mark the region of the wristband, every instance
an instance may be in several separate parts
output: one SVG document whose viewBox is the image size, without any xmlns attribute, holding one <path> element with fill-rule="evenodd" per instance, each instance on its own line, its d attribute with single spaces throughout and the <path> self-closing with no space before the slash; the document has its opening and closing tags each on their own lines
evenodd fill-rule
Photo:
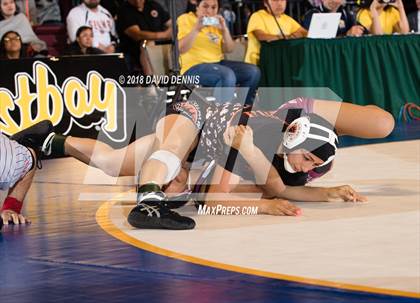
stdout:
<svg viewBox="0 0 420 303">
<path fill-rule="evenodd" d="M 20 214 L 23 204 L 24 203 L 12 197 L 7 197 L 5 200 L 1 209 L 2 211 L 7 210 L 11 210 L 19 214 Z"/>
</svg>

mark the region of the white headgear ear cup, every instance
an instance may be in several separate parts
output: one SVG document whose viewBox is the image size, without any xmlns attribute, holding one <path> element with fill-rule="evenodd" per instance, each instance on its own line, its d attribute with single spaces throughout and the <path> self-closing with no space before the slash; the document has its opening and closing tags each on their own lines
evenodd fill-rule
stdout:
<svg viewBox="0 0 420 303">
<path fill-rule="evenodd" d="M 309 117 L 301 117 L 294 120 L 286 129 L 283 140 L 283 145 L 288 149 L 292 149 L 301 144 L 307 139 L 310 138 L 321 141 L 327 142 L 337 149 L 336 142 L 338 138 L 334 131 L 323 126 L 315 123 L 311 123 Z M 316 128 L 321 130 L 328 134 L 328 137 L 319 135 L 311 134 L 310 132 L 311 128 Z"/>
<path fill-rule="evenodd" d="M 285 134 L 284 132 L 283 145 L 288 149 L 292 149 L 301 144 L 306 140 L 309 134 L 310 129 L 311 125 L 310 121 L 308 117 L 301 117 L 299 118 L 294 120 L 286 129 Z"/>
</svg>

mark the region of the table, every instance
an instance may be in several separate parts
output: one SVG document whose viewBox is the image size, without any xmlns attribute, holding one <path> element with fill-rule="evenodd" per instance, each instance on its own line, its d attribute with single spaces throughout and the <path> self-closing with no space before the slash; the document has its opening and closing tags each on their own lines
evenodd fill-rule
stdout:
<svg viewBox="0 0 420 303">
<path fill-rule="evenodd" d="M 375 104 L 391 112 L 396 118 L 402 105 L 408 102 L 420 104 L 420 35 L 403 35 L 351 37 L 332 39 L 300 39 L 262 43 L 260 65 L 262 76 L 260 87 L 328 87 L 343 100 L 362 105 Z M 276 107 L 276 100 L 270 97 L 266 105 L 270 107 Z M 319 98 L 326 97 L 323 93 L 314 90 L 315 97 Z"/>
</svg>

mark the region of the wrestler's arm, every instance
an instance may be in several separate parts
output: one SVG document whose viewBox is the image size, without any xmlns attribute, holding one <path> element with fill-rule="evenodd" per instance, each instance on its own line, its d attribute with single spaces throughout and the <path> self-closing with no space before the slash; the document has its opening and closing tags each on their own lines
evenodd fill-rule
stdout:
<svg viewBox="0 0 420 303">
<path fill-rule="evenodd" d="M 10 199 L 9 203 L 12 203 L 8 206 L 4 205 L 0 210 L 0 221 L 1 219 L 6 226 L 9 222 L 13 222 L 14 224 L 25 223 L 30 223 L 31 221 L 25 216 L 20 213 L 20 210 L 16 210 L 15 208 L 21 208 L 26 195 L 30 188 L 35 174 L 36 165 L 34 164 L 32 169 L 21 179 L 13 186 L 15 187 L 10 188 L 8 192 L 7 199 Z M 33 156 L 34 161 L 36 161 L 36 154 L 32 149 L 28 148 Z"/>
<path fill-rule="evenodd" d="M 255 176 L 256 183 L 263 191 L 264 195 L 268 196 L 272 196 L 279 197 L 286 188 L 286 186 L 276 170 L 271 163 L 264 154 L 258 147 L 254 146 L 253 151 L 251 152 L 246 152 L 240 153 L 244 158 L 251 168 Z"/>
<path fill-rule="evenodd" d="M 259 199 L 263 195 L 266 197 L 271 197 L 278 196 L 279 193 L 275 193 L 271 190 L 266 191 L 264 183 L 262 186 L 248 185 L 239 185 L 241 177 L 225 169 L 221 166 L 217 165 L 213 174 L 210 187 L 209 188 L 208 193 L 213 195 L 213 197 L 218 194 L 223 194 L 222 198 L 223 197 L 228 197 L 226 194 L 235 193 L 245 193 L 249 194 L 252 193 L 257 194 Z M 235 200 L 235 195 L 229 196 L 229 197 L 233 197 L 232 200 Z M 257 163 L 259 160 L 254 160 L 256 161 L 252 163 Z M 263 174 L 260 175 L 261 179 Z M 284 186 L 283 182 L 281 181 L 283 185 Z M 261 168 L 261 164 L 259 167 Z M 264 176 L 264 180 L 266 179 Z"/>
<path fill-rule="evenodd" d="M 332 187 L 323 187 L 301 186 L 286 186 L 285 190 L 281 194 L 276 197 L 280 198 L 295 201 L 314 202 L 327 201 L 329 202 L 337 200 L 356 202 L 366 202 L 367 198 L 361 195 L 354 190 L 351 186 L 347 185 Z"/>
<path fill-rule="evenodd" d="M 237 175 L 225 169 L 221 166 L 220 165 L 216 165 L 215 170 L 213 174 L 210 186 L 208 192 L 211 193 L 229 193 L 233 191 L 238 185 L 240 181 L 240 177 Z"/>
<path fill-rule="evenodd" d="M 252 131 L 248 127 L 248 132 L 244 135 L 245 129 L 244 127 L 231 127 L 225 132 L 224 137 L 226 144 L 235 148 L 238 150 L 250 166 L 254 172 L 257 184 L 261 184 L 261 187 L 265 195 L 272 196 L 278 196 L 285 187 L 283 182 L 275 169 L 260 150 L 252 142 Z M 240 177 L 225 169 L 219 165 L 217 165 L 214 172 L 210 188 L 208 193 L 230 193 L 237 187 L 240 181 Z M 243 139 L 245 139 L 243 143 L 241 143 Z"/>
<path fill-rule="evenodd" d="M 224 194 L 224 200 L 214 199 L 206 200 L 205 204 L 210 207 L 219 207 L 220 211 L 222 207 L 231 207 L 239 209 L 235 212 L 231 212 L 234 214 L 242 214 L 241 209 L 250 207 L 257 208 L 257 214 L 276 215 L 282 216 L 283 215 L 292 216 L 301 215 L 301 209 L 288 201 L 283 199 L 248 199 L 250 198 L 245 196 L 238 194 L 227 193 L 229 194 Z"/>
<path fill-rule="evenodd" d="M 279 215 L 298 215 L 301 211 L 300 209 L 288 201 L 287 200 L 279 199 L 274 200 L 261 198 L 262 195 L 261 190 L 254 186 L 247 185 L 246 189 L 243 185 L 238 185 L 240 181 L 240 177 L 226 170 L 219 165 L 217 165 L 213 174 L 212 181 L 205 200 L 205 204 L 210 207 L 237 207 L 241 208 L 246 207 L 258 207 L 257 212 L 258 214 Z"/>
<path fill-rule="evenodd" d="M 251 168 L 255 176 L 256 183 L 263 189 L 265 195 L 272 196 L 279 196 L 285 189 L 285 185 L 282 180 L 277 171 L 263 153 L 253 142 L 253 134 L 252 130 L 249 126 L 239 125 L 241 126 L 229 127 L 224 134 L 224 140 L 226 144 L 238 150 L 242 156 Z"/>
<path fill-rule="evenodd" d="M 367 198 L 356 192 L 351 186 L 347 185 L 332 187 L 295 186 L 290 186 L 286 185 L 286 189 L 277 197 L 267 196 L 260 187 L 254 184 L 244 184 L 236 187 L 233 191 L 233 193 L 262 193 L 262 198 L 269 199 L 284 199 L 303 202 L 319 202 L 321 201 L 330 202 L 338 200 L 357 202 L 366 202 Z"/>
</svg>

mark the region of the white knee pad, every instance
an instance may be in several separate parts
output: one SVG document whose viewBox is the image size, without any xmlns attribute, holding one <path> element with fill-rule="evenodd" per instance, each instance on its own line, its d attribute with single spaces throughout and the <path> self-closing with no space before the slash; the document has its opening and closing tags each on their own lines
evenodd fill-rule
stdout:
<svg viewBox="0 0 420 303">
<path fill-rule="evenodd" d="M 155 152 L 149 157 L 149 160 L 153 159 L 161 162 L 165 164 L 167 168 L 167 173 L 166 178 L 164 181 L 165 184 L 170 182 L 171 181 L 179 174 L 181 167 L 181 160 L 173 153 L 169 151 L 163 150 L 159 150 Z"/>
</svg>

